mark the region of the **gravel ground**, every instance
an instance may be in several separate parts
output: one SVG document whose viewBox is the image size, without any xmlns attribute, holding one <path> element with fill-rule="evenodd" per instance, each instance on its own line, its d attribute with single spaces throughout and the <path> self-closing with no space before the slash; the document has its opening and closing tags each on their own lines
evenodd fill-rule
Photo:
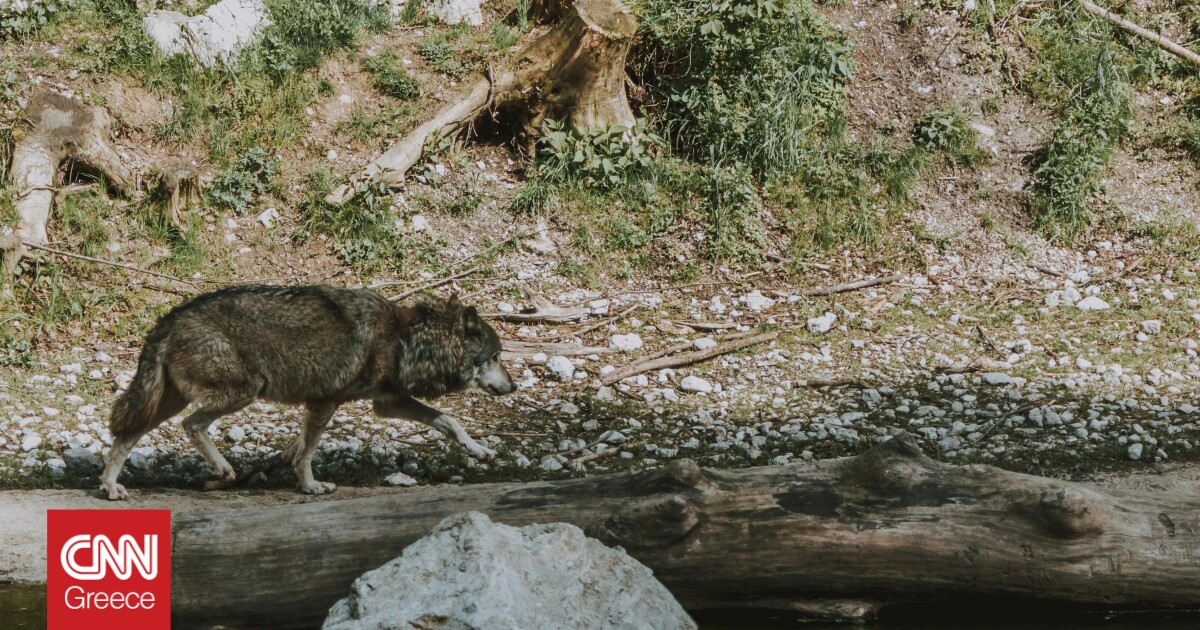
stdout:
<svg viewBox="0 0 1200 630">
<path fill-rule="evenodd" d="M 990 268 L 990 275 L 952 255 L 895 283 L 825 298 L 801 297 L 798 288 L 766 279 L 761 284 L 605 294 L 575 288 L 548 296 L 559 304 L 586 304 L 592 313 L 585 326 L 637 306 L 634 312 L 571 340 L 610 351 L 574 358 L 541 354 L 508 362 L 522 389 L 512 397 L 460 396 L 438 402 L 501 452 L 495 464 L 477 464 L 427 426 L 373 417 L 365 403 L 343 406 L 320 447 L 317 476 L 353 485 L 392 483 L 431 483 L 552 477 L 651 466 L 679 457 L 699 458 L 707 466 L 746 466 L 853 454 L 900 430 L 917 434 L 929 453 L 945 460 L 991 463 L 1019 471 L 1084 477 L 1110 469 L 1197 458 L 1200 368 L 1195 338 L 1200 315 L 1195 273 L 1189 268 L 1126 263 L 1132 252 L 1103 243 L 1073 264 L 1070 258 L 1042 264 L 1049 274 L 1015 262 Z M 110 441 L 105 425 L 110 404 L 132 375 L 137 347 L 73 347 L 39 366 L 0 375 L 0 478 L 8 487 L 87 486 Z M 240 470 L 257 469 L 298 433 L 298 409 L 257 403 L 213 426 L 214 436 Z M 197 486 L 208 474 L 177 423 L 168 423 L 142 440 L 127 468 L 133 486 Z M 709 349 L 728 334 L 760 329 L 781 331 L 773 342 L 692 365 L 644 373 L 604 388 L 598 378 L 655 350 L 687 340 L 694 349 Z M 534 342 L 568 327 L 497 324 L 505 337 Z M 267 470 L 250 482 L 285 486 L 292 482 L 283 470 Z M 718 333 L 683 329 L 679 323 L 700 321 L 730 327 Z M 475 299 L 486 312 L 520 307 L 484 297 Z M 814 379 L 845 378 L 851 385 L 816 388 Z"/>
</svg>

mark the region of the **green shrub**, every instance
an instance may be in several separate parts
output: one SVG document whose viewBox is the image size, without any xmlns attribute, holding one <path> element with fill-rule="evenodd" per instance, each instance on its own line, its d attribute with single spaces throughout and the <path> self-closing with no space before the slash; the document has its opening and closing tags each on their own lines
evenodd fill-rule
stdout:
<svg viewBox="0 0 1200 630">
<path fill-rule="evenodd" d="M 651 152 L 663 146 L 662 138 L 646 130 L 645 120 L 639 120 L 633 129 L 618 125 L 582 132 L 569 128 L 562 121 L 546 120 L 546 132 L 539 140 L 538 160 L 536 166 L 538 177 L 554 182 L 579 181 L 588 186 L 603 188 L 613 188 L 625 183 L 635 176 L 645 173 L 652 161 Z"/>
<path fill-rule="evenodd" d="M 977 133 L 971 126 L 966 114 L 954 106 L 946 109 L 930 112 L 914 125 L 912 134 L 914 144 L 930 152 L 941 154 L 950 162 L 962 166 L 975 165 L 985 160 L 986 154 L 979 149 L 977 141 Z"/>
<path fill-rule="evenodd" d="M 1100 190 L 1100 179 L 1116 145 L 1125 134 L 1132 116 L 1131 92 L 1128 59 L 1111 48 L 1109 27 L 1103 22 L 1081 16 L 1061 30 L 1051 31 L 1046 38 L 1037 88 L 1058 105 L 1058 119 L 1046 144 L 1035 156 L 1034 226 L 1051 238 L 1071 240 L 1083 233 L 1095 220 L 1089 201 Z"/>
<path fill-rule="evenodd" d="M 806 1 L 798 0 L 648 0 L 640 5 L 642 38 L 634 53 L 643 81 L 655 96 L 655 110 L 674 146 L 693 159 L 705 159 L 711 146 L 728 159 L 744 163 L 760 176 L 791 172 L 804 161 L 812 144 L 819 143 L 830 120 L 841 115 L 847 82 L 853 70 L 852 50 L 841 34 L 827 24 Z"/>
<path fill-rule="evenodd" d="M 243 214 L 255 204 L 258 197 L 267 191 L 276 174 L 277 166 L 276 161 L 267 157 L 265 151 L 260 147 L 254 147 L 244 152 L 231 168 L 217 175 L 206 191 L 210 203 L 219 208 L 232 210 L 239 214 Z"/>
<path fill-rule="evenodd" d="M 403 100 L 411 100 L 420 96 L 420 83 L 410 75 L 396 55 L 390 52 L 385 52 L 365 60 L 363 66 L 371 76 L 374 87 L 382 93 Z"/>
</svg>

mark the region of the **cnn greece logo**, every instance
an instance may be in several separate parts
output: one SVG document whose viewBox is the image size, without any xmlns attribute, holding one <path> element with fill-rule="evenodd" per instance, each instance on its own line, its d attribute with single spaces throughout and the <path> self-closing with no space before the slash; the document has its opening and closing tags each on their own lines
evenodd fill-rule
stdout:
<svg viewBox="0 0 1200 630">
<path fill-rule="evenodd" d="M 82 534 L 70 538 L 63 547 L 60 558 L 64 571 L 70 576 L 78 580 L 100 580 L 105 578 L 110 567 L 118 579 L 128 581 L 135 567 L 145 580 L 154 580 L 158 573 L 158 535 L 144 535 L 142 546 L 138 546 L 133 536 L 122 535 L 115 546 L 107 535 L 93 535 Z M 92 561 L 91 565 L 82 565 L 77 562 L 76 555 L 80 550 L 91 550 Z"/>
<path fill-rule="evenodd" d="M 49 510 L 48 516 L 47 543 L 47 609 L 49 630 L 85 628 L 92 630 L 156 630 L 170 627 L 170 566 L 171 518 L 168 510 Z"/>
</svg>

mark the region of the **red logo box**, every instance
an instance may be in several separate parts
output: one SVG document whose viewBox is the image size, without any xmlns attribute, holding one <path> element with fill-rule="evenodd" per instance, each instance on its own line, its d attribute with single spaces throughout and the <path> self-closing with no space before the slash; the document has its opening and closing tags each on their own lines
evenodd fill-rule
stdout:
<svg viewBox="0 0 1200 630">
<path fill-rule="evenodd" d="M 92 630 L 157 630 L 170 628 L 170 565 L 171 519 L 169 510 L 47 510 L 47 608 L 48 630 L 71 630 L 81 628 Z"/>
</svg>

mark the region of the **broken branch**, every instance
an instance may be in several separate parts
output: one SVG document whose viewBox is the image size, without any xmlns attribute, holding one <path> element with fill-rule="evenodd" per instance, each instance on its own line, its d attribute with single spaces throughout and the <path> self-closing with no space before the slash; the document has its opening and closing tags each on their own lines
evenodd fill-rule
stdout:
<svg viewBox="0 0 1200 630">
<path fill-rule="evenodd" d="M 708 349 L 676 356 L 670 356 L 641 361 L 626 368 L 601 377 L 601 384 L 610 385 L 629 377 L 649 371 L 668 368 L 680 367 L 704 361 L 748 347 L 771 341 L 778 337 L 780 333 L 776 331 L 730 341 Z"/>
<path fill-rule="evenodd" d="M 800 295 L 811 297 L 836 294 L 858 290 L 882 284 L 887 284 L 896 282 L 903 278 L 903 275 L 898 274 L 889 276 L 836 285 L 828 287 L 820 287 L 802 291 Z"/>
<path fill-rule="evenodd" d="M 1080 0 L 1081 4 L 1089 13 L 1104 18 L 1113 24 L 1130 33 L 1155 43 L 1164 50 L 1195 65 L 1200 67 L 1200 55 L 1165 37 L 1115 15 L 1108 10 L 1099 6 L 1088 0 Z"/>
</svg>

